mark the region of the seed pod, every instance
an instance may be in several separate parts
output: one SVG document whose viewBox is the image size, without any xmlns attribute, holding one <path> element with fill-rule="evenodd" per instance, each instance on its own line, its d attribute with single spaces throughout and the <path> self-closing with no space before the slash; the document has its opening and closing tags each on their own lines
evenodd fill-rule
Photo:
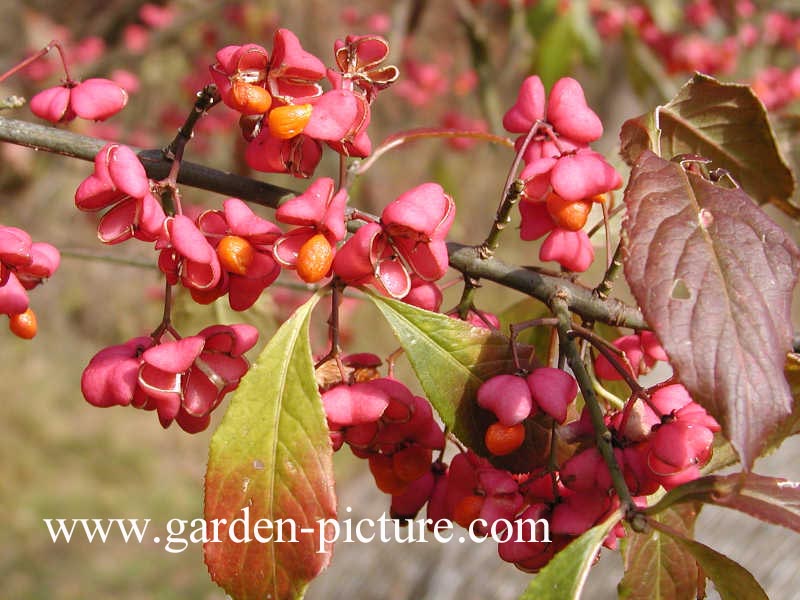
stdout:
<svg viewBox="0 0 800 600">
<path fill-rule="evenodd" d="M 546 201 L 549 214 L 560 228 L 570 231 L 577 231 L 583 228 L 587 220 L 592 207 L 592 200 L 588 200 L 568 201 L 556 194 L 551 192 L 548 196 Z"/>
<path fill-rule="evenodd" d="M 393 469 L 393 462 L 391 456 L 380 454 L 375 454 L 370 456 L 368 460 L 370 470 L 374 478 L 377 487 L 386 494 L 397 495 L 404 493 L 409 484 L 398 478 Z"/>
<path fill-rule="evenodd" d="M 37 320 L 34 311 L 29 307 L 25 312 L 9 316 L 9 328 L 14 334 L 23 339 L 31 339 L 37 334 Z"/>
<path fill-rule="evenodd" d="M 394 473 L 402 481 L 409 483 L 418 479 L 430 470 L 432 459 L 432 450 L 418 445 L 412 445 L 397 452 L 392 456 Z"/>
<path fill-rule="evenodd" d="M 473 495 L 469 495 L 461 499 L 456 505 L 453 511 L 453 521 L 467 529 L 471 526 L 474 521 L 479 518 L 482 510 L 485 499 L 483 496 Z"/>
<path fill-rule="evenodd" d="M 314 283 L 324 278 L 330 270 L 334 256 L 333 248 L 323 234 L 316 234 L 307 240 L 301 247 L 299 251 L 296 263 L 297 267 L 297 272 L 301 279 L 307 283 Z"/>
<path fill-rule="evenodd" d="M 229 272 L 244 276 L 254 257 L 255 251 L 252 245 L 245 239 L 238 236 L 230 235 L 223 237 L 216 249 L 221 265 Z"/>
<path fill-rule="evenodd" d="M 302 132 L 310 120 L 313 108 L 311 104 L 302 104 L 300 105 L 289 105 L 277 107 L 271 110 L 268 117 L 268 124 L 270 132 L 274 137 L 281 139 L 289 139 L 298 135 Z"/>
<path fill-rule="evenodd" d="M 272 98 L 268 91 L 262 87 L 241 81 L 235 81 L 232 85 L 229 98 L 233 108 L 245 116 L 258 115 L 266 113 L 269 109 L 272 102 Z"/>
</svg>

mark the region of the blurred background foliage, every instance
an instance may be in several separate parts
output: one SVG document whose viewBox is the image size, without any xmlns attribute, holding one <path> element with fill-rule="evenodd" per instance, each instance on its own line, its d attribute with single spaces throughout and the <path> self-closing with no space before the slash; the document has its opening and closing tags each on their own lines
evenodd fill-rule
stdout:
<svg viewBox="0 0 800 600">
<path fill-rule="evenodd" d="M 382 33 L 392 44 L 391 62 L 401 67 L 401 81 L 375 102 L 370 134 L 374 144 L 402 128 L 441 126 L 499 131 L 499 124 L 525 74 L 539 73 L 547 87 L 566 73 L 579 79 L 607 131 L 596 147 L 622 170 L 615 148 L 621 123 L 668 99 L 696 67 L 731 81 L 750 82 L 763 95 L 789 155 L 798 160 L 800 19 L 796 4 L 715 1 L 630 3 L 580 0 L 506 1 L 282 1 L 236 2 L 189 0 L 151 4 L 130 0 L 59 2 L 48 0 L 1 1 L 0 72 L 57 38 L 68 46 L 74 76 L 114 76 L 132 87 L 128 108 L 105 124 L 70 123 L 75 131 L 145 147 L 164 147 L 188 112 L 195 92 L 205 83 L 216 50 L 228 44 L 259 43 L 269 48 L 276 27 L 293 29 L 305 47 L 331 65 L 333 41 L 350 33 Z M 36 240 L 51 241 L 65 254 L 59 273 L 31 296 L 41 333 L 29 343 L 1 333 L 3 400 L 0 409 L 0 570 L 3 597 L 33 599 L 120 598 L 224 598 L 205 573 L 199 545 L 172 555 L 153 542 L 124 544 L 117 535 L 105 543 L 51 543 L 42 518 L 149 518 L 161 536 L 169 518 L 193 519 L 202 515 L 202 483 L 210 431 L 193 436 L 159 427 L 153 414 L 127 409 L 96 410 L 83 400 L 79 385 L 81 370 L 98 349 L 148 332 L 160 318 L 161 282 L 150 247 L 134 243 L 102 249 L 95 239 L 95 219 L 73 209 L 72 192 L 92 168 L 89 164 L 5 144 L 0 145 L 0 223 L 26 228 Z M 331 568 L 311 586 L 310 598 L 516 598 L 528 577 L 498 560 L 493 546 L 342 545 L 337 548 Z M 443 184 L 459 205 L 451 239 L 478 244 L 490 226 L 512 155 L 506 147 L 428 140 L 392 152 L 356 181 L 352 204 L 373 213 L 410 186 L 433 179 Z M 699 522 L 700 538 L 748 566 L 774 598 L 789 598 L 800 585 L 792 533 L 709 509 Z M 304 296 L 290 287 L 275 286 L 243 317 L 219 303 L 207 308 L 179 302 L 178 330 L 193 332 L 206 323 L 246 320 L 262 328 L 262 341 Z M 186 158 L 251 176 L 243 160 L 244 146 L 232 111 L 220 106 L 203 119 Z M 340 452 L 336 464 L 341 507 L 353 506 L 352 518 L 375 518 L 388 508 L 388 498 L 375 489 L 366 467 Z M 396 347 L 387 328 L 357 299 L 347 300 L 346 349 L 387 354 Z M 57 57 L 50 55 L 0 86 L 0 94 L 29 96 L 60 79 Z M 610 555 L 594 571 L 589 597 L 610 598 L 620 572 L 619 555 Z M 798 445 L 790 440 L 782 453 L 759 465 L 763 472 L 798 478 Z M 498 313 L 522 299 L 517 293 L 487 285 L 478 296 L 479 307 Z M 511 230 L 498 254 L 506 262 L 534 264 L 537 246 L 519 242 Z M 221 197 L 184 188 L 185 203 L 218 207 Z M 284 175 L 256 176 L 301 191 L 307 183 Z M 329 154 L 316 173 L 333 176 L 337 165 Z M 325 316 L 319 314 L 317 348 L 323 351 Z M 446 292 L 445 310 L 458 301 L 457 285 Z M 2 114 L 34 121 L 25 107 Z M 797 222 L 773 213 L 797 237 Z M 584 280 L 595 283 L 602 273 L 590 270 Z"/>
</svg>

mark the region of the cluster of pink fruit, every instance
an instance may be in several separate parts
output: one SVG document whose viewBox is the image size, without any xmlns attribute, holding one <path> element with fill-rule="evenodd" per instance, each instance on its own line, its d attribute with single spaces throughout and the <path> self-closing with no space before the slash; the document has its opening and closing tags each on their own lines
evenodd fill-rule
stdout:
<svg viewBox="0 0 800 600">
<path fill-rule="evenodd" d="M 429 499 L 434 489 L 435 474 L 441 465 L 440 460 L 433 462 L 433 451 L 443 452 L 445 444 L 444 432 L 434 419 L 431 406 L 426 399 L 412 394 L 405 385 L 392 378 L 380 378 L 371 373 L 372 379 L 357 375 L 373 369 L 381 362 L 375 355 L 359 354 L 344 358 L 345 365 L 356 375 L 347 383 L 340 383 L 323 391 L 322 398 L 334 449 L 338 450 L 346 443 L 357 457 L 367 459 L 377 487 L 382 491 L 392 496 L 391 511 L 394 518 L 413 518 Z"/>
<path fill-rule="evenodd" d="M 526 183 L 520 209 L 522 220 L 520 235 L 523 240 L 535 240 L 547 235 L 540 249 L 539 258 L 543 261 L 555 261 L 568 270 L 583 273 L 594 260 L 594 248 L 584 228 L 594 203 L 605 202 L 605 194 L 622 186 L 622 179 L 616 170 L 598 153 L 589 149 L 589 143 L 598 139 L 604 131 L 600 119 L 587 105 L 582 88 L 576 80 L 567 77 L 555 82 L 548 102 L 539 76 L 530 76 L 522 84 L 516 102 L 504 116 L 503 125 L 509 132 L 521 134 L 517 141 L 517 148 L 522 151 L 525 167 L 520 176 Z"/>
<path fill-rule="evenodd" d="M 0 225 L 0 313 L 9 316 L 9 328 L 16 335 L 24 339 L 31 339 L 37 334 L 37 323 L 34 311 L 30 308 L 27 291 L 32 290 L 55 272 L 60 263 L 60 253 L 54 246 L 43 242 L 33 242 L 29 234 L 21 229 Z"/>
<path fill-rule="evenodd" d="M 370 121 L 370 106 L 379 91 L 391 85 L 400 74 L 395 66 L 381 66 L 389 51 L 388 43 L 380 36 L 349 36 L 344 40 L 337 40 L 334 46 L 336 69 L 327 69 L 320 59 L 304 50 L 295 35 L 287 29 L 279 29 L 275 34 L 271 56 L 261 45 L 228 46 L 216 53 L 217 62 L 210 69 L 225 104 L 241 114 L 240 127 L 248 145 L 245 157 L 251 167 L 259 171 L 288 173 L 300 177 L 310 177 L 321 159 L 323 142 L 343 156 L 364 157 L 371 153 L 371 142 L 366 131 Z M 332 87 L 330 91 L 324 92 L 319 82 L 326 76 Z"/>
<path fill-rule="evenodd" d="M 208 428 L 211 413 L 220 403 L 225 395 L 237 387 L 241 378 L 248 371 L 249 363 L 243 354 L 257 342 L 258 331 L 249 324 L 230 325 L 215 325 L 204 329 L 195 335 L 169 341 L 156 341 L 150 336 L 137 337 L 123 344 L 106 348 L 97 353 L 84 371 L 81 382 L 82 393 L 89 403 L 97 407 L 128 406 L 148 410 L 156 410 L 161 425 L 166 428 L 174 421 L 187 432 L 196 433 Z"/>
<path fill-rule="evenodd" d="M 394 518 L 411 519 L 426 505 L 430 524 L 447 518 L 482 536 L 490 532 L 505 540 L 498 547 L 500 557 L 526 571 L 537 572 L 564 546 L 620 508 L 609 469 L 596 446 L 596 435 L 586 408 L 577 419 L 571 408 L 578 389 L 574 377 L 562 370 L 548 367 L 535 368 L 528 376 L 500 375 L 488 379 L 479 390 L 476 403 L 498 418 L 486 431 L 486 445 L 491 455 L 502 456 L 518 449 L 525 439 L 524 421 L 540 413 L 560 426 L 555 430 L 562 447 L 571 449 L 571 456 L 554 470 L 548 463 L 525 473 L 513 473 L 468 450 L 457 453 L 447 465 L 443 460 L 445 436 L 433 418 L 429 403 L 392 378 L 378 378 L 379 359 L 370 353 L 344 357 L 343 363 L 349 374 L 349 382 L 321 388 L 333 446 L 337 451 L 346 443 L 357 457 L 367 459 L 378 489 L 391 495 L 391 513 Z M 656 386 L 644 396 L 631 398 L 623 410 L 609 412 L 604 420 L 612 435 L 615 457 L 636 503 L 644 507 L 647 495 L 696 479 L 711 456 L 714 435 L 720 425 L 691 399 L 685 388 L 678 384 Z M 531 534 L 510 535 L 504 530 L 528 519 L 548 521 L 550 539 L 519 541 Z M 604 542 L 613 549 L 624 531 L 620 522 Z M 495 428 L 519 430 L 519 436 L 495 432 Z M 639 335 L 621 337 L 623 347 Z M 637 362 L 634 348 L 630 363 Z"/>
<path fill-rule="evenodd" d="M 229 197 L 220 209 L 186 215 L 173 180 L 152 181 L 132 149 L 111 142 L 96 154 L 93 173 L 82 182 L 74 195 L 77 208 L 90 212 L 105 211 L 97 226 L 100 241 L 114 245 L 133 238 L 153 244 L 167 283 L 166 317 L 152 334 L 100 350 L 85 369 L 81 384 L 86 401 L 98 407 L 127 406 L 156 411 L 163 428 L 174 422 L 190 434 L 207 429 L 212 413 L 250 368 L 244 353 L 255 345 L 259 332 L 250 325 L 215 325 L 184 338 L 169 323 L 171 286 L 182 285 L 198 303 L 209 303 L 225 296 L 237 312 L 251 307 L 285 267 L 310 284 L 334 276 L 346 286 L 372 285 L 382 294 L 437 312 L 443 297 L 436 283 L 449 268 L 446 239 L 455 217 L 455 203 L 437 183 L 424 183 L 398 196 L 376 218 L 347 208 L 349 194 L 328 178 L 317 178 L 304 193 L 280 205 L 275 220 L 290 226 L 288 232 L 254 213 L 243 201 Z M 412 518 L 426 505 L 430 520 L 449 519 L 483 533 L 519 519 L 548 520 L 553 540 L 500 543 L 499 556 L 525 570 L 538 571 L 567 543 L 612 513 L 620 505 L 607 464 L 596 445 L 596 432 L 587 409 L 576 412 L 577 382 L 566 370 L 550 367 L 491 377 L 477 390 L 476 405 L 492 418 L 483 435 L 487 458 L 462 448 L 447 465 L 444 461 L 446 434 L 434 418 L 431 404 L 391 377 L 378 377 L 379 359 L 370 353 L 331 358 L 337 373 L 320 388 L 334 450 L 348 445 L 355 455 L 367 460 L 378 489 L 392 496 L 391 513 L 397 518 Z M 389 46 L 381 36 L 350 36 L 334 44 L 336 69 L 326 69 L 319 59 L 305 51 L 292 32 L 278 29 L 271 54 L 257 44 L 224 47 L 210 70 L 223 102 L 240 114 L 240 125 L 248 144 L 245 158 L 254 169 L 311 177 L 321 157 L 323 142 L 343 157 L 365 157 L 372 151 L 367 131 L 372 100 L 399 77 L 396 67 L 383 65 Z M 580 83 L 570 78 L 559 79 L 547 100 L 540 78 L 527 77 L 503 122 L 507 130 L 520 135 L 516 147 L 524 162 L 521 239 L 532 240 L 546 236 L 538 256 L 577 273 L 586 270 L 595 257 L 585 227 L 591 209 L 623 184 L 619 173 L 588 145 L 603 135 L 600 119 L 587 105 Z M 716 423 L 680 384 L 663 384 L 633 395 L 621 411 L 609 411 L 604 417 L 625 482 L 638 503 L 661 487 L 668 489 L 697 477 L 710 458 Z M 47 244 L 34 244 L 22 230 L 0 226 L 0 311 L 12 317 L 12 331 L 26 337 L 13 322 L 29 310 L 26 292 L 54 272 L 59 262 L 58 250 Z M 75 117 L 103 119 L 124 107 L 127 97 L 116 84 L 103 80 L 71 81 L 41 93 L 31 101 L 35 113 L 57 123 Z M 528 472 L 518 473 L 494 466 L 497 458 L 524 451 L 532 420 L 548 424 L 548 447 L 563 446 L 566 457 L 554 452 Z M 653 334 L 644 332 L 616 339 L 634 378 L 667 357 Z M 620 379 L 619 366 L 599 355 L 594 370 L 601 379 Z M 495 315 L 471 310 L 466 320 L 479 327 L 499 327 Z M 604 542 L 611 548 L 624 532 L 619 523 Z M 362 221 L 353 235 L 345 241 L 348 220 Z M 333 89 L 323 93 L 320 81 L 326 76 Z"/>
<path fill-rule="evenodd" d="M 179 196 L 169 183 L 151 181 L 132 149 L 109 143 L 96 155 L 93 174 L 82 182 L 75 195 L 76 206 L 83 211 L 105 211 L 98 225 L 98 238 L 106 244 L 117 244 L 132 238 L 156 244 L 159 266 L 170 286 L 182 284 L 197 302 L 209 303 L 227 294 L 233 310 L 246 310 L 275 281 L 282 267 L 294 270 L 308 284 L 336 275 L 347 285 L 374 284 L 382 293 L 437 309 L 442 296 L 433 282 L 443 276 L 449 265 L 445 239 L 455 216 L 454 202 L 437 183 L 419 185 L 388 204 L 378 220 L 368 216 L 351 217 L 367 221 L 338 249 L 345 236 L 347 193 L 328 178 L 317 178 L 304 193 L 280 205 L 275 219 L 292 227 L 285 233 L 275 224 L 255 214 L 245 203 L 232 197 L 224 202 L 222 210 L 207 210 L 191 219 L 176 201 L 175 213 L 167 216 L 158 195 Z M 271 58 L 256 44 L 221 49 L 211 70 L 223 100 L 241 113 L 243 127 L 251 132 L 265 122 L 269 125 L 251 141 L 251 157 L 308 156 L 301 148 L 318 148 L 321 139 L 342 153 L 368 152 L 369 105 L 378 90 L 390 84 L 397 75 L 393 67 L 378 67 L 389 49 L 382 37 L 370 36 L 337 42 L 336 57 L 340 70 L 327 74 L 337 88 L 318 97 L 321 61 L 304 51 L 291 31 L 278 30 Z M 208 425 L 210 413 L 246 370 L 241 353 L 256 342 L 250 332 L 231 346 L 226 357 L 237 361 L 236 368 L 220 362 L 217 344 L 211 361 L 202 342 L 206 334 L 181 339 L 171 327 L 162 327 L 150 338 L 141 338 L 99 352 L 84 374 L 84 395 L 96 406 L 127 405 L 156 410 L 165 428 L 174 420 L 186 431 L 200 431 Z M 291 161 L 281 159 L 281 169 L 299 175 Z M 303 175 L 309 175 L 315 165 L 303 160 Z M 198 396 L 198 381 L 203 383 L 203 397 Z M 168 332 L 175 340 L 160 340 Z M 209 377 L 215 388 L 205 384 Z"/>
</svg>

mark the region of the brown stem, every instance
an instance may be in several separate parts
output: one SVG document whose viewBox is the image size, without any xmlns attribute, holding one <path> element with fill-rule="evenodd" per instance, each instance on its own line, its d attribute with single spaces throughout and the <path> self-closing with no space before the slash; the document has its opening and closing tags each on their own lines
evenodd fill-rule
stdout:
<svg viewBox="0 0 800 600">
<path fill-rule="evenodd" d="M 586 340 L 594 346 L 611 364 L 620 374 L 631 389 L 632 393 L 639 395 L 643 395 L 645 391 L 633 374 L 633 369 L 624 354 L 615 347 L 611 346 L 603 339 L 593 332 L 577 325 L 572 325 L 572 333 L 576 336 Z M 621 361 L 617 356 L 621 356 Z"/>
<path fill-rule="evenodd" d="M 597 447 L 609 470 L 614 488 L 619 498 L 623 513 L 627 516 L 633 513 L 636 508 L 619 464 L 616 459 L 612 443 L 612 435 L 605 423 L 603 411 L 596 396 L 589 376 L 572 335 L 572 327 L 571 316 L 567 303 L 561 294 L 556 294 L 551 301 L 551 308 L 559 320 L 558 328 L 560 353 L 566 357 L 567 362 L 575 377 L 582 394 L 594 428 Z"/>
<path fill-rule="evenodd" d="M 64 52 L 60 42 L 53 39 L 50 43 L 33 55 L 25 59 L 1 75 L 0 76 L 0 82 L 1 82 L 28 66 L 48 53 L 52 48 L 56 48 L 60 57 L 65 76 L 65 84 L 72 85 L 75 83 L 70 76 Z"/>
<path fill-rule="evenodd" d="M 165 282 L 165 288 L 164 309 L 162 319 L 160 323 L 150 336 L 155 343 L 159 343 L 164 333 L 168 331 L 177 339 L 181 338 L 171 324 L 171 313 L 173 302 L 172 290 L 173 286 L 169 282 Z"/>
<path fill-rule="evenodd" d="M 638 310 L 613 298 L 603 301 L 592 294 L 592 290 L 557 276 L 545 274 L 526 268 L 508 265 L 496 259 L 481 259 L 476 248 L 449 241 L 448 248 L 451 266 L 463 274 L 488 280 L 531 296 L 548 303 L 558 288 L 565 291 L 570 309 L 585 319 L 639 330 L 650 329 Z M 297 195 L 295 191 L 188 162 L 183 162 L 178 177 L 178 183 L 235 197 L 275 209 L 289 196 Z M 64 130 L 0 116 L 0 140 L 80 159 L 91 161 L 106 141 L 77 134 Z M 172 162 L 165 160 L 160 150 L 141 150 L 135 149 L 150 178 L 159 179 L 167 175 Z"/>
<path fill-rule="evenodd" d="M 620 242 L 617 246 L 601 281 L 594 290 L 595 295 L 602 300 L 607 299 L 613 287 L 615 279 L 619 275 L 622 268 L 622 245 Z"/>
<path fill-rule="evenodd" d="M 0 140 L 11 143 L 86 161 L 93 162 L 98 151 L 109 141 L 82 135 L 63 129 L 0 116 Z M 294 190 L 232 174 L 191 162 L 183 161 L 177 181 L 181 184 L 222 194 L 265 206 L 275 208 L 290 197 L 295 196 L 298 192 Z M 161 149 L 143 149 L 131 146 L 132 151 L 136 152 L 150 179 L 159 180 L 167 176 L 172 165 L 172 161 L 165 159 Z"/>
<path fill-rule="evenodd" d="M 557 276 L 543 274 L 531 269 L 506 264 L 496 259 L 481 259 L 477 248 L 453 242 L 448 242 L 450 266 L 466 275 L 492 281 L 509 288 L 514 289 L 548 303 L 558 290 L 563 292 L 570 309 L 585 319 L 636 329 L 649 329 L 640 312 L 622 302 L 612 298 L 601 302 L 589 288 Z"/>
</svg>

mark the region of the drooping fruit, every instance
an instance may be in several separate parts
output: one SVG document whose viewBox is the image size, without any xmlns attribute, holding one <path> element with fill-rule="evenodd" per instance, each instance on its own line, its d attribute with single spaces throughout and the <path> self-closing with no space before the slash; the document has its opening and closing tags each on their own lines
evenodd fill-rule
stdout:
<svg viewBox="0 0 800 600">
<path fill-rule="evenodd" d="M 427 473 L 430 469 L 432 458 L 432 450 L 418 445 L 412 445 L 397 452 L 392 456 L 393 462 L 393 469 L 398 478 L 403 481 L 409 483 L 418 479 Z"/>
<path fill-rule="evenodd" d="M 254 257 L 255 251 L 252 245 L 245 239 L 238 236 L 229 235 L 222 238 L 217 248 L 217 252 L 221 265 L 228 271 L 240 275 L 245 275 Z"/>
<path fill-rule="evenodd" d="M 314 283 L 324 278 L 330 270 L 334 256 L 333 248 L 323 234 L 316 234 L 307 240 L 301 247 L 298 253 L 296 264 L 298 274 L 302 280 L 308 283 Z"/>
<path fill-rule="evenodd" d="M 310 120 L 313 108 L 311 104 L 301 104 L 299 105 L 289 105 L 277 107 L 271 110 L 268 117 L 268 126 L 271 134 L 275 137 L 281 139 L 289 139 L 296 136 L 302 132 Z"/>
<path fill-rule="evenodd" d="M 9 328 L 14 334 L 23 339 L 31 339 L 37 334 L 37 320 L 34 311 L 29 307 L 25 312 L 9 316 Z"/>
<path fill-rule="evenodd" d="M 408 486 L 408 483 L 400 479 L 395 472 L 393 466 L 393 460 L 391 456 L 380 454 L 370 455 L 368 460 L 370 470 L 374 478 L 377 488 L 386 493 L 392 495 L 398 495 L 404 493 Z"/>
</svg>

